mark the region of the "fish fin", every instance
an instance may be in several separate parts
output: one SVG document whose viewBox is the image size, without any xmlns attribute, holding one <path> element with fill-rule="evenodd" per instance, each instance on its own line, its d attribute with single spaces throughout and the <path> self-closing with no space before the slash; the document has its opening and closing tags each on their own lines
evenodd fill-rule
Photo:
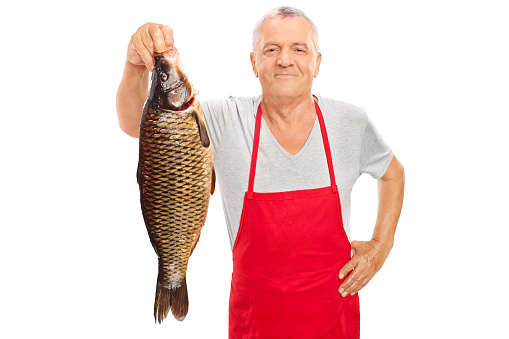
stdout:
<svg viewBox="0 0 509 339">
<path fill-rule="evenodd" d="M 186 316 L 188 312 L 188 294 L 187 287 L 186 278 L 184 277 L 182 285 L 172 290 L 173 294 L 172 299 L 172 307 L 171 305 L 172 312 L 175 318 L 180 321 L 183 321 Z"/>
<path fill-rule="evenodd" d="M 146 227 L 150 241 L 154 249 L 156 254 L 158 255 L 158 252 L 157 247 L 149 228 L 149 223 L 146 212 L 145 213 L 146 209 L 145 203 L 143 197 L 143 185 L 144 185 L 142 172 L 141 167 L 141 159 L 138 163 L 137 174 L 137 181 L 139 186 L 140 194 L 140 201 L 141 209 L 143 217 Z"/>
<path fill-rule="evenodd" d="M 188 312 L 188 296 L 186 279 L 185 277 L 181 285 L 176 287 L 166 287 L 157 282 L 156 295 L 154 307 L 154 317 L 156 322 L 161 323 L 167 316 L 170 309 L 175 318 L 180 321 L 184 320 Z"/>
<path fill-rule="evenodd" d="M 191 250 L 190 255 L 191 256 L 194 251 L 194 249 L 195 249 L 198 242 L 201 236 L 201 232 L 198 236 L 198 237 Z"/>
<path fill-rule="evenodd" d="M 211 188 L 211 196 L 214 193 L 215 189 L 216 176 L 215 172 L 215 168 L 213 166 L 212 171 Z"/>
<path fill-rule="evenodd" d="M 136 176 L 137 176 L 137 182 L 140 187 L 141 190 L 142 186 L 141 188 L 142 185 L 141 180 L 142 179 L 141 172 L 141 161 L 139 161 L 138 164 Z"/>
<path fill-rule="evenodd" d="M 161 323 L 166 317 L 169 311 L 171 304 L 171 297 L 170 290 L 162 285 L 158 282 L 156 287 L 156 291 L 154 307 L 154 315 L 155 321 Z"/>
<path fill-rule="evenodd" d="M 206 125 L 202 118 L 199 116 L 197 112 L 193 112 L 198 126 L 200 138 L 203 147 L 208 147 L 210 144 L 210 139 L 207 130 Z"/>
<path fill-rule="evenodd" d="M 156 254 L 158 255 L 158 251 L 156 243 L 154 240 L 149 228 L 149 222 L 147 216 L 145 207 L 145 203 L 143 199 L 143 177 L 141 167 L 141 159 L 138 163 L 137 174 L 137 180 L 139 187 L 140 193 L 140 201 L 141 209 L 143 217 L 147 230 L 150 241 L 154 249 Z"/>
</svg>

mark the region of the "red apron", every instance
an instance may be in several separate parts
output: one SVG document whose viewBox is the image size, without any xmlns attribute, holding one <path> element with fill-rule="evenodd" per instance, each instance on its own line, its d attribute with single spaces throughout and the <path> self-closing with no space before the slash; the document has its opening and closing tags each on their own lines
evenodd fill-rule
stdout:
<svg viewBox="0 0 509 339">
<path fill-rule="evenodd" d="M 338 276 L 341 268 L 351 257 L 351 247 L 343 226 L 339 194 L 336 184 L 326 130 L 320 109 L 315 101 L 315 106 L 319 121 L 330 175 L 331 186 L 314 189 L 269 193 L 253 193 L 261 120 L 261 106 L 257 112 L 248 190 L 245 194 L 240 225 L 233 249 L 233 268 L 229 308 L 229 339 L 252 338 L 306 338 L 337 338 L 348 339 L 359 338 L 360 320 L 358 295 L 342 297 L 338 292 L 340 281 Z"/>
</svg>

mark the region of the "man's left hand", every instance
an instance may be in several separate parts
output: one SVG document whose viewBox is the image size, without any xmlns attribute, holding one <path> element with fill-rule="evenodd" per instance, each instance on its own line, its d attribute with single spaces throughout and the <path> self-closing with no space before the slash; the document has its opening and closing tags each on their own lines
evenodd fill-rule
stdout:
<svg viewBox="0 0 509 339">
<path fill-rule="evenodd" d="M 388 256 L 391 248 L 376 240 L 364 241 L 357 241 L 353 240 L 351 244 L 353 255 L 351 259 L 343 266 L 339 273 L 340 281 L 343 277 L 348 276 L 341 284 L 338 291 L 343 297 L 347 296 L 348 294 L 353 295 L 363 288 L 380 269 Z"/>
</svg>

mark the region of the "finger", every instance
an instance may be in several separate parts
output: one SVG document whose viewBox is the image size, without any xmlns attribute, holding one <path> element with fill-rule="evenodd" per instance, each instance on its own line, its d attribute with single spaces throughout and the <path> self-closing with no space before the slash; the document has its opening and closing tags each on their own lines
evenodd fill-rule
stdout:
<svg viewBox="0 0 509 339">
<path fill-rule="evenodd" d="M 343 296 L 349 295 L 347 294 L 353 295 L 354 292 L 359 290 L 362 286 L 362 282 L 364 281 L 364 276 L 363 272 L 356 272 L 356 274 L 352 274 L 348 277 L 351 278 L 343 288 L 344 288 L 344 292 L 340 294 Z M 361 271 L 359 270 L 357 269 L 357 271 Z"/>
<path fill-rule="evenodd" d="M 152 71 L 154 64 L 153 58 L 153 54 L 150 51 L 144 44 L 142 40 L 140 33 L 133 38 L 133 47 L 134 51 L 138 53 L 148 70 Z"/>
<path fill-rule="evenodd" d="M 341 280 L 346 276 L 347 276 L 350 271 L 354 269 L 355 266 L 357 266 L 357 259 L 356 257 L 352 257 L 341 269 L 339 273 L 339 279 Z"/>
<path fill-rule="evenodd" d="M 346 278 L 339 287 L 338 292 L 344 297 L 347 295 L 351 292 L 351 288 L 355 285 L 359 275 L 357 271 L 360 269 L 356 268 L 346 277 Z"/>
<path fill-rule="evenodd" d="M 368 284 L 372 277 L 367 276 L 365 276 L 361 283 L 356 286 L 351 290 L 349 294 L 352 295 L 356 294 L 357 293 Z"/>
<path fill-rule="evenodd" d="M 161 30 L 160 25 L 152 25 L 148 28 L 148 32 L 150 36 L 151 42 L 152 40 L 153 49 L 155 52 L 160 53 L 164 52 L 167 48 L 166 49 L 165 38 L 163 33 Z"/>
<path fill-rule="evenodd" d="M 142 42 L 148 51 L 153 55 L 154 51 L 154 43 L 151 36 L 149 31 L 150 27 L 150 25 L 147 25 L 141 28 L 140 30 L 140 34 Z"/>
<path fill-rule="evenodd" d="M 352 284 L 356 274 L 358 275 L 358 257 L 354 257 L 348 261 L 343 267 L 340 271 L 340 275 L 339 276 L 340 280 L 344 278 L 343 282 L 340 285 L 338 291 L 342 296 L 347 296 L 347 290 Z"/>
<path fill-rule="evenodd" d="M 340 286 L 338 291 L 343 297 L 347 295 L 352 293 L 352 292 L 360 290 L 364 285 L 364 281 L 367 276 L 369 282 L 370 276 L 370 268 L 361 261 L 358 261 L 357 264 Z"/>
<path fill-rule="evenodd" d="M 162 25 L 160 25 L 161 29 L 162 33 L 163 32 L 165 44 L 167 49 L 174 46 L 173 30 L 168 26 Z"/>
</svg>

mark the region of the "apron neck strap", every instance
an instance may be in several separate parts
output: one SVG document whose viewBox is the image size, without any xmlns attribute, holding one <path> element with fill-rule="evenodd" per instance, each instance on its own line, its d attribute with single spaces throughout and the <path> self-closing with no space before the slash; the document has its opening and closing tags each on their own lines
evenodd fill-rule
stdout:
<svg viewBox="0 0 509 339">
<path fill-rule="evenodd" d="M 337 188 L 334 171 L 330 148 L 329 142 L 322 113 L 317 101 L 315 101 L 315 107 L 318 117 L 320 125 L 322 137 L 324 145 L 328 166 L 331 184 L 333 191 L 336 192 Z"/>
<path fill-rule="evenodd" d="M 256 168 L 259 140 L 261 124 L 261 119 L 262 115 L 261 104 L 259 104 L 256 116 L 254 138 L 250 171 L 248 188 L 248 192 L 250 195 L 253 191 Z M 319 122 L 326 156 L 327 160 L 331 184 L 333 191 L 336 192 L 337 190 L 332 160 L 329 143 L 326 130 L 325 125 L 323 118 L 322 113 L 316 101 L 314 101 L 315 107 Z"/>
</svg>

